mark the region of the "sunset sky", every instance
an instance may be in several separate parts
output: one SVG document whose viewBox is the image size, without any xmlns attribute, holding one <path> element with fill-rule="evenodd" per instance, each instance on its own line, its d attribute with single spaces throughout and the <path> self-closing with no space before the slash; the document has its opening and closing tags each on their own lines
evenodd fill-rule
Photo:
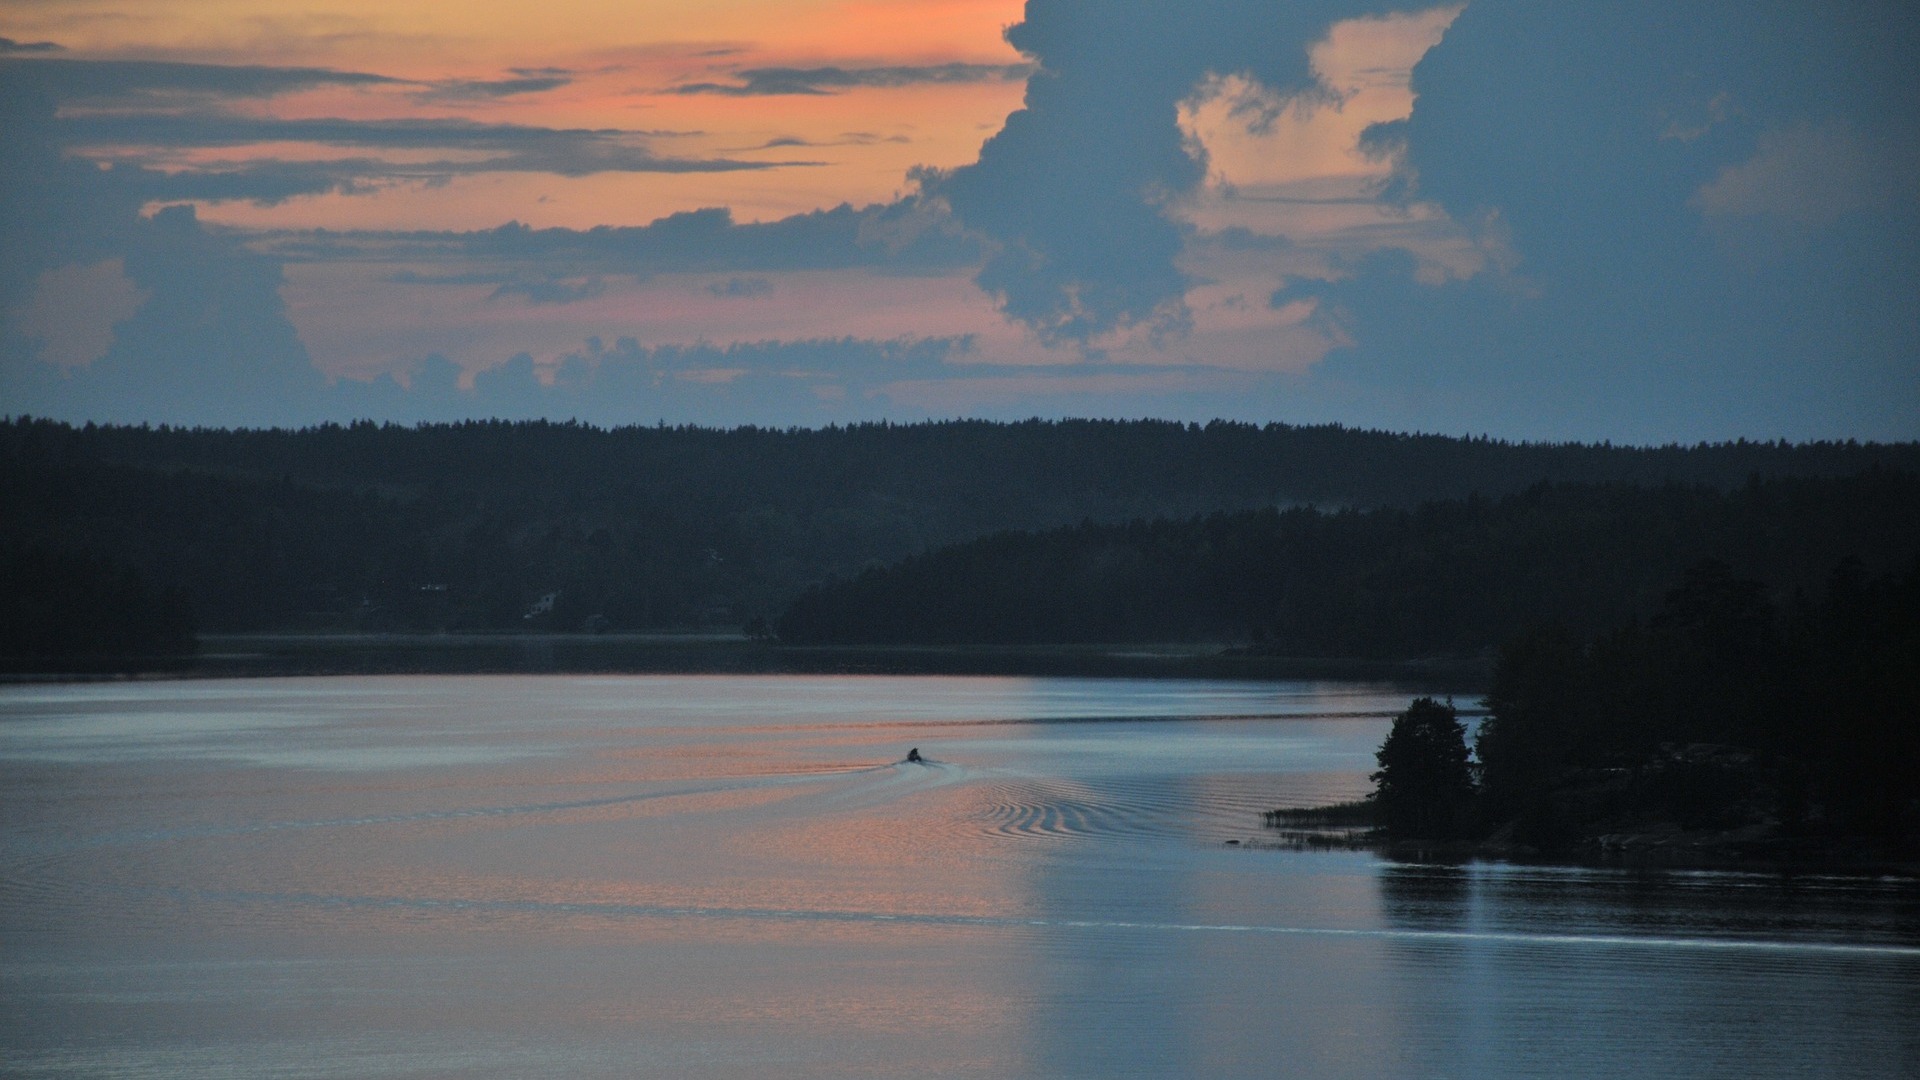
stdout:
<svg viewBox="0 0 1920 1080">
<path fill-rule="evenodd" d="M 1211 2 L 1199 5 L 1128 0 L 550 0 L 546 3 L 236 0 L 0 0 L 0 412 L 67 419 L 251 425 L 537 415 L 605 423 L 799 424 L 957 416 L 1150 416 L 1320 422 L 1535 439 L 1920 438 L 1920 22 L 1898 4 Z"/>
</svg>

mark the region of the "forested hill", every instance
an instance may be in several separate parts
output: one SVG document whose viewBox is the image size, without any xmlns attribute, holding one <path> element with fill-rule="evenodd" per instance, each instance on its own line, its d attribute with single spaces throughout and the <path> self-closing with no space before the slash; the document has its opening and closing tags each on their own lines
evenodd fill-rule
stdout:
<svg viewBox="0 0 1920 1080">
<path fill-rule="evenodd" d="M 180 589 L 203 630 L 736 629 L 754 615 L 773 616 L 810 585 L 995 532 L 1275 507 L 1410 507 L 1427 500 L 1513 493 L 1544 481 L 1735 488 L 1751 477 L 1848 475 L 1873 466 L 1920 471 L 1920 444 L 1728 444 L 1656 448 L 1528 444 L 1315 427 L 1091 421 L 957 422 L 793 430 L 640 427 L 606 430 L 572 424 L 483 422 L 411 428 L 360 423 L 283 432 L 93 427 L 20 419 L 0 422 L 0 558 L 31 551 L 58 564 L 134 572 L 154 590 Z"/>
<path fill-rule="evenodd" d="M 182 469 L 342 489 L 370 488 L 401 497 L 459 492 L 593 503 L 629 496 L 684 505 L 694 514 L 765 508 L 909 516 L 947 541 L 994 530 L 1296 504 L 1343 507 L 1408 506 L 1439 499 L 1509 493 L 1546 481 L 1733 486 L 1759 476 L 1853 474 L 1874 465 L 1920 471 L 1920 443 L 1726 443 L 1655 447 L 1528 443 L 1315 426 L 1093 420 L 871 424 L 815 429 L 632 427 L 609 430 L 568 423 L 490 421 L 413 427 L 359 423 L 288 431 L 86 426 L 18 420 L 0 422 L 0 445 L 12 461 L 85 460 L 159 470 Z"/>
<path fill-rule="evenodd" d="M 778 623 L 781 639 L 793 643 L 1085 643 L 1238 641 L 1277 655 L 1406 658 L 1480 653 L 1534 627 L 1552 624 L 1583 638 L 1647 615 L 1687 569 L 1709 559 L 1786 595 L 1817 592 L 1843 560 L 1854 559 L 1873 573 L 1906 572 L 1920 555 L 1920 473 L 1874 470 L 1851 477 L 1757 479 L 1730 491 L 1694 486 L 1543 484 L 1518 494 L 1361 511 L 1267 510 L 1001 534 L 919 556 L 800 596 Z"/>
</svg>

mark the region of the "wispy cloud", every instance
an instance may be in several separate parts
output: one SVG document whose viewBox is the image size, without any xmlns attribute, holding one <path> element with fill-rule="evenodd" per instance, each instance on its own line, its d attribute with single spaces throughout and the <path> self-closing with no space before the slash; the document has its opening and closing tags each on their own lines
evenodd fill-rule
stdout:
<svg viewBox="0 0 1920 1080">
<path fill-rule="evenodd" d="M 371 232 L 283 233 L 262 238 L 266 248 L 289 261 L 380 260 L 401 263 L 475 259 L 515 266 L 563 266 L 569 274 L 645 274 L 674 272 L 763 273 L 782 270 L 868 268 L 917 273 L 971 266 L 982 256 L 978 240 L 952 229 L 945 218 L 911 201 L 856 209 L 846 205 L 768 222 L 736 223 L 727 209 L 715 208 L 673 214 L 645 226 L 574 229 L 533 229 L 515 222 L 494 229 L 472 232 Z"/>
<path fill-rule="evenodd" d="M 1028 64 L 998 65 L 953 63 L 936 65 L 853 68 L 834 67 L 800 68 L 778 67 L 745 69 L 735 73 L 736 83 L 700 82 L 673 87 L 667 92 L 684 95 L 705 94 L 737 96 L 822 95 L 858 88 L 893 88 L 923 84 L 947 84 L 1012 81 L 1030 76 L 1034 68 Z"/>
<path fill-rule="evenodd" d="M 395 284 L 457 286 L 494 285 L 495 289 L 486 297 L 489 303 L 511 297 L 519 297 L 535 305 L 560 305 L 592 299 L 606 294 L 606 281 L 598 275 L 587 276 L 552 273 L 545 274 L 518 268 L 500 268 L 436 273 L 404 269 L 387 275 L 382 279 Z"/>
<path fill-rule="evenodd" d="M 318 193 L 362 194 L 399 182 L 441 183 L 458 176 L 504 172 L 531 172 L 576 177 L 605 173 L 682 173 L 762 170 L 815 164 L 808 161 L 754 161 L 666 156 L 652 150 L 650 140 L 687 134 L 683 132 L 484 123 L 457 118 L 283 119 L 238 111 L 241 103 L 324 86 L 400 90 L 415 101 L 484 101 L 557 89 L 571 82 L 570 75 L 543 73 L 490 80 L 449 80 L 425 83 L 370 73 L 320 68 L 237 66 L 140 61 L 0 60 L 0 86 L 24 92 L 55 112 L 50 131 L 63 150 L 112 160 L 116 181 L 150 200 L 248 200 L 266 205 Z M 288 160 L 282 153 L 251 161 L 183 164 L 183 151 L 260 147 L 269 144 L 302 144 L 353 149 L 359 153 L 330 160 Z M 419 160 L 421 152 L 445 151 L 446 159 Z M 388 160 L 404 152 L 411 160 Z"/>
<path fill-rule="evenodd" d="M 174 202 L 243 200 L 269 206 L 297 197 L 324 194 L 365 194 L 377 189 L 382 182 L 401 179 L 392 175 L 390 164 L 369 157 L 322 162 L 263 161 L 232 169 L 180 171 L 164 171 L 118 162 L 109 173 L 111 179 L 146 202 Z"/>
<path fill-rule="evenodd" d="M 862 132 L 850 132 L 833 139 L 813 140 L 797 136 L 778 136 L 754 145 L 736 148 L 738 150 L 760 150 L 786 148 L 810 148 L 848 146 L 869 146 L 881 143 L 908 144 L 913 140 L 904 135 L 881 136 Z"/>
<path fill-rule="evenodd" d="M 393 184 L 409 183 L 442 184 L 456 177 L 505 172 L 542 172 L 568 176 L 581 176 L 604 172 L 690 173 L 771 169 L 806 163 L 783 162 L 757 163 L 730 160 L 661 159 L 637 149 L 576 157 L 563 154 L 517 154 L 480 161 L 445 160 L 419 163 L 397 163 L 367 156 L 316 162 L 271 160 L 231 168 L 167 171 L 123 164 L 115 165 L 111 175 L 146 202 L 243 200 L 270 206 L 298 196 L 322 194 L 367 194 Z"/>
<path fill-rule="evenodd" d="M 414 85 L 406 80 L 370 73 L 321 68 L 217 65 L 152 61 L 108 61 L 39 58 L 0 60 L 0 80 L 31 88 L 60 101 L 138 103 L 144 99 L 177 95 L 249 98 L 268 97 L 327 85 L 358 87 Z"/>
<path fill-rule="evenodd" d="M 547 92 L 571 84 L 574 80 L 566 74 L 528 74 L 508 79 L 484 80 L 451 80 L 435 82 L 417 96 L 422 100 L 438 102 L 489 101 L 507 97 Z"/>
<path fill-rule="evenodd" d="M 322 192 L 361 194 L 384 182 L 439 182 L 459 176 L 507 172 L 536 172 L 575 177 L 604 173 L 686 173 L 776 169 L 814 164 L 795 160 L 765 161 L 661 156 L 648 147 L 648 139 L 664 133 L 610 129 L 560 129 L 448 119 L 329 120 L 325 119 L 282 120 L 219 113 L 155 114 L 84 114 L 56 121 L 63 145 L 73 148 L 113 148 L 118 178 L 136 184 L 150 199 L 245 199 L 266 203 Z M 270 143 L 297 143 L 357 149 L 371 152 L 332 160 L 264 160 L 189 169 L 152 167 L 173 161 L 183 149 L 241 148 Z M 432 151 L 485 156 L 392 162 L 378 155 L 403 151 Z"/>
<path fill-rule="evenodd" d="M 511 69 L 512 78 L 418 81 L 371 73 L 322 68 L 200 64 L 154 61 L 35 59 L 0 62 L 0 79 L 34 88 L 58 100 L 83 102 L 96 106 L 142 107 L 152 105 L 155 98 L 186 96 L 245 99 L 269 97 L 326 86 L 415 88 L 416 99 L 439 101 L 481 101 L 549 91 L 571 84 L 575 72 L 557 68 Z M 62 51 L 63 47 L 51 42 L 24 43 L 0 37 L 0 54 L 29 54 Z"/>
<path fill-rule="evenodd" d="M 120 145 L 132 146 L 227 147 L 266 142 L 292 142 L 391 149 L 446 149 L 530 152 L 536 148 L 614 145 L 646 138 L 677 135 L 681 132 L 604 128 L 551 128 L 527 125 L 486 123 L 456 118 L 402 118 L 363 120 L 334 118 L 280 119 L 215 112 L 154 114 L 85 114 L 60 120 L 62 138 L 77 146 Z"/>
<path fill-rule="evenodd" d="M 751 298 L 771 295 L 775 290 L 773 283 L 765 278 L 743 278 L 735 277 L 724 281 L 712 282 L 705 287 L 707 292 L 717 297 L 728 298 Z"/>
<path fill-rule="evenodd" d="M 503 283 L 488 297 L 491 302 L 515 295 L 535 305 L 568 304 L 596 298 L 607 292 L 605 282 L 597 276 L 582 278 L 516 278 Z"/>
</svg>

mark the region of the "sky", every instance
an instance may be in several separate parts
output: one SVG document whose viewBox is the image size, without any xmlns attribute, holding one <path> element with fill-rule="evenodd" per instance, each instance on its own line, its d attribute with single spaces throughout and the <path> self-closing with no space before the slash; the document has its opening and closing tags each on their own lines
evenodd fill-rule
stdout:
<svg viewBox="0 0 1920 1080">
<path fill-rule="evenodd" d="M 1322 423 L 1537 440 L 1914 439 L 1920 432 L 1920 19 L 1897 3 L 1381 3 L 1364 0 L 695 0 L 408 3 L 337 0 L 0 0 L 0 412 L 81 421 L 267 426 L 369 418 L 407 422 L 493 417 L 778 426 L 955 417 L 1104 416 Z"/>
</svg>

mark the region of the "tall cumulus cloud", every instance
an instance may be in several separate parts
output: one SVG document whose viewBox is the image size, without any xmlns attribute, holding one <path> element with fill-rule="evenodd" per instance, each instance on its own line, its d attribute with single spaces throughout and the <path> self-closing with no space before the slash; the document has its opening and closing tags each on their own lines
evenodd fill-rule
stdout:
<svg viewBox="0 0 1920 1080">
<path fill-rule="evenodd" d="M 1537 437 L 1912 436 L 1920 426 L 1920 82 L 1910 74 L 1920 23 L 1898 4 L 1600 2 L 1573 6 L 1472 0 L 1415 70 L 1413 115 L 1369 131 L 1361 149 L 1396 163 L 1379 199 L 1437 207 L 1492 255 L 1476 273 L 1438 278 L 1395 248 L 1335 257 L 1333 277 L 1283 281 L 1275 307 L 1311 300 L 1333 352 L 1304 380 L 1277 383 L 1265 399 L 1272 410 L 1404 427 L 1492 430 Z M 1176 112 L 1211 76 L 1243 76 L 1282 101 L 1318 94 L 1308 54 L 1336 20 L 1417 8 L 1414 4 L 1032 0 L 1007 39 L 1037 64 L 1023 103 L 968 167 L 922 175 L 922 186 L 995 246 L 977 279 L 1008 315 L 1055 344 L 1096 345 L 1103 335 L 1130 328 L 1177 335 L 1188 323 L 1192 280 L 1180 259 L 1196 238 L 1167 208 L 1206 180 L 1205 151 L 1182 138 Z"/>
<path fill-rule="evenodd" d="M 1334 283 L 1298 282 L 1278 300 L 1314 295 L 1351 344 L 1332 354 L 1320 374 L 1325 383 L 1399 399 L 1380 419 L 1401 424 L 1440 410 L 1495 430 L 1643 438 L 1673 431 L 1806 437 L 1843 433 L 1912 438 L 1920 417 L 1920 84 L 1910 69 L 1920 45 L 1911 13 L 1894 4 L 1620 2 L 1569 6 L 1474 0 L 1415 69 L 1412 117 L 1368 133 L 1374 148 L 1396 155 L 1398 194 L 1437 202 L 1455 219 L 1509 250 L 1509 264 L 1474 278 L 1427 285 L 1393 252 L 1357 261 Z"/>
<path fill-rule="evenodd" d="M 1188 320 L 1183 297 L 1191 283 L 1177 265 L 1185 231 L 1164 211 L 1171 198 L 1192 190 L 1206 175 L 1205 156 L 1187 142 L 1178 123 L 1178 109 L 1209 75 L 1244 74 L 1281 93 L 1296 92 L 1314 85 L 1307 49 L 1339 19 L 1388 11 L 1405 5 L 1328 0 L 1282 4 L 1266 0 L 1217 0 L 1204 4 L 1177 4 L 1145 0 L 1029 0 L 1024 21 L 1007 30 L 1007 40 L 1040 66 L 1028 81 L 1024 104 L 984 146 L 976 163 L 948 172 L 923 174 L 922 188 L 945 199 L 961 221 L 999 244 L 976 280 L 998 299 L 1004 311 L 1052 342 L 1082 342 L 1126 326 L 1177 331 Z"/>
</svg>

